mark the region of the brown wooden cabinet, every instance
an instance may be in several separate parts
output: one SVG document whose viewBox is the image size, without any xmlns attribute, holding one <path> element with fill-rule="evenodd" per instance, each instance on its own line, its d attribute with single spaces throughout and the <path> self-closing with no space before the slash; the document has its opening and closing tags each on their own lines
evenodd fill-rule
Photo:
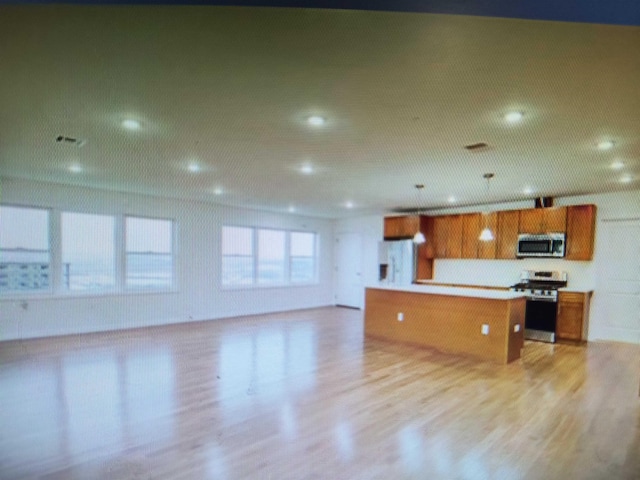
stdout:
<svg viewBox="0 0 640 480">
<path fill-rule="evenodd" d="M 492 259 L 496 258 L 497 236 L 498 236 L 497 223 L 497 212 L 491 212 L 489 213 L 484 213 L 480 214 L 480 230 L 476 238 L 478 245 L 478 253 L 477 258 L 482 259 Z M 478 240 L 480 233 L 484 228 L 489 228 L 493 234 L 494 239 L 489 241 L 482 241 Z"/>
<path fill-rule="evenodd" d="M 497 213 L 497 220 L 496 253 L 495 258 L 500 259 L 516 259 L 517 247 L 517 242 L 519 231 L 519 226 L 520 210 L 514 210 L 512 211 L 501 211 Z"/>
<path fill-rule="evenodd" d="M 435 258 L 462 258 L 462 243 L 463 221 L 462 215 L 447 215 L 443 216 L 434 217 L 435 256 Z"/>
<path fill-rule="evenodd" d="M 425 280 L 433 278 L 433 261 L 435 254 L 434 220 L 434 218 L 422 215 L 420 218 L 420 231 L 425 235 L 425 243 L 418 246 L 417 267 L 416 278 Z"/>
<path fill-rule="evenodd" d="M 474 259 L 478 258 L 479 246 L 478 236 L 480 235 L 481 227 L 481 215 L 477 213 L 467 214 L 461 215 L 462 219 L 462 235 L 461 258 L 470 259 Z"/>
<path fill-rule="evenodd" d="M 415 215 L 413 216 L 403 216 L 385 217 L 384 222 L 384 240 L 405 239 L 411 238 L 420 230 L 420 220 L 419 216 Z"/>
<path fill-rule="evenodd" d="M 548 208 L 538 208 L 521 210 L 519 218 L 519 233 L 535 234 L 552 233 L 564 233 L 566 230 L 567 207 L 550 207 Z"/>
<path fill-rule="evenodd" d="M 447 251 L 448 229 L 448 216 L 438 216 L 434 218 L 434 243 L 435 251 L 434 258 L 446 258 Z"/>
<path fill-rule="evenodd" d="M 557 314 L 556 335 L 557 339 L 562 340 L 581 341 L 586 339 L 586 335 L 588 324 L 589 309 L 591 293 L 575 292 L 565 292 L 561 291 L 558 295 L 558 307 Z"/>
<path fill-rule="evenodd" d="M 579 205 L 567 207 L 566 244 L 565 258 L 568 260 L 581 260 L 586 261 L 592 259 L 594 243 L 596 207 L 595 205 Z"/>
<path fill-rule="evenodd" d="M 431 279 L 433 274 L 433 259 L 454 259 L 458 258 L 471 259 L 516 259 L 518 234 L 562 233 L 566 232 L 567 245 L 565 259 L 570 260 L 591 260 L 593 256 L 596 205 L 580 205 L 578 206 L 542 208 L 482 213 L 447 215 L 432 217 L 424 215 L 386 217 L 384 223 L 384 238 L 388 240 L 412 238 L 419 230 L 425 235 L 426 242 L 418 247 L 418 279 Z M 480 231 L 488 226 L 494 234 L 494 240 L 489 242 L 479 241 Z"/>
</svg>

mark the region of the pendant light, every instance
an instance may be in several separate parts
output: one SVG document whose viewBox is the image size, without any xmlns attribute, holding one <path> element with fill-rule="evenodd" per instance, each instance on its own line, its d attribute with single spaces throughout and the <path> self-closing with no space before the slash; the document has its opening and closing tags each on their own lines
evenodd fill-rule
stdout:
<svg viewBox="0 0 640 480">
<path fill-rule="evenodd" d="M 486 215 L 484 215 L 485 219 L 484 221 L 485 227 L 481 232 L 479 238 L 480 241 L 490 241 L 494 240 L 494 236 L 491 230 L 487 224 Z M 487 182 L 487 198 L 489 194 L 490 181 L 495 175 L 492 173 L 486 173 L 482 176 Z"/>
<path fill-rule="evenodd" d="M 418 245 L 426 242 L 426 239 L 424 235 L 419 229 L 420 228 L 418 225 L 418 230 L 414 236 L 413 239 L 413 243 Z M 419 208 L 422 204 L 422 202 L 421 193 L 424 188 L 424 184 L 416 184 L 415 187 L 417 191 L 418 201 Z"/>
</svg>

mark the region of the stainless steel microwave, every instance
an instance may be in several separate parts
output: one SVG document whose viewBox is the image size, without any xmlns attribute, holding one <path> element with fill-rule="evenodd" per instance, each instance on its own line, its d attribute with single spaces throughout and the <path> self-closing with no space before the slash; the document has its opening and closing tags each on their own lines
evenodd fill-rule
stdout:
<svg viewBox="0 0 640 480">
<path fill-rule="evenodd" d="M 529 234 L 522 234 L 518 236 L 517 253 L 517 257 L 521 258 L 526 257 L 565 257 L 565 233 L 550 233 L 548 234 L 533 235 Z"/>
</svg>

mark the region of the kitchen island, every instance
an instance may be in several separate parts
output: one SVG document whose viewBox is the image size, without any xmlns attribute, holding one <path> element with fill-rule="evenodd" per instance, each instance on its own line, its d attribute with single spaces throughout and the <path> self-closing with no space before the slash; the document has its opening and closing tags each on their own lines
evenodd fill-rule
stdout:
<svg viewBox="0 0 640 480">
<path fill-rule="evenodd" d="M 386 340 L 434 348 L 442 352 L 467 355 L 480 359 L 505 364 L 518 359 L 524 343 L 524 324 L 526 301 L 523 293 L 490 289 L 418 285 L 396 286 L 382 284 L 367 287 L 365 298 L 365 335 Z"/>
</svg>

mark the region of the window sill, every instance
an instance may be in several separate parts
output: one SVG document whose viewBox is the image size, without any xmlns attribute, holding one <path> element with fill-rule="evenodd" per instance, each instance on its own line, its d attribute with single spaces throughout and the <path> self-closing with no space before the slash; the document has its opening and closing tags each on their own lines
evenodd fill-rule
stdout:
<svg viewBox="0 0 640 480">
<path fill-rule="evenodd" d="M 221 291 L 255 290 L 276 289 L 296 288 L 305 287 L 311 287 L 318 286 L 321 284 L 317 281 L 312 281 L 308 282 L 291 283 L 265 284 L 257 284 L 235 285 L 225 285 L 221 286 Z"/>
<path fill-rule="evenodd" d="M 47 300 L 85 299 L 90 298 L 118 297 L 154 295 L 176 294 L 180 291 L 176 288 L 166 289 L 131 289 L 119 291 L 120 290 L 99 290 L 83 292 L 72 291 L 70 292 L 60 292 L 54 293 L 50 291 L 46 292 L 20 293 L 12 293 L 0 294 L 0 303 L 12 301 Z"/>
</svg>

